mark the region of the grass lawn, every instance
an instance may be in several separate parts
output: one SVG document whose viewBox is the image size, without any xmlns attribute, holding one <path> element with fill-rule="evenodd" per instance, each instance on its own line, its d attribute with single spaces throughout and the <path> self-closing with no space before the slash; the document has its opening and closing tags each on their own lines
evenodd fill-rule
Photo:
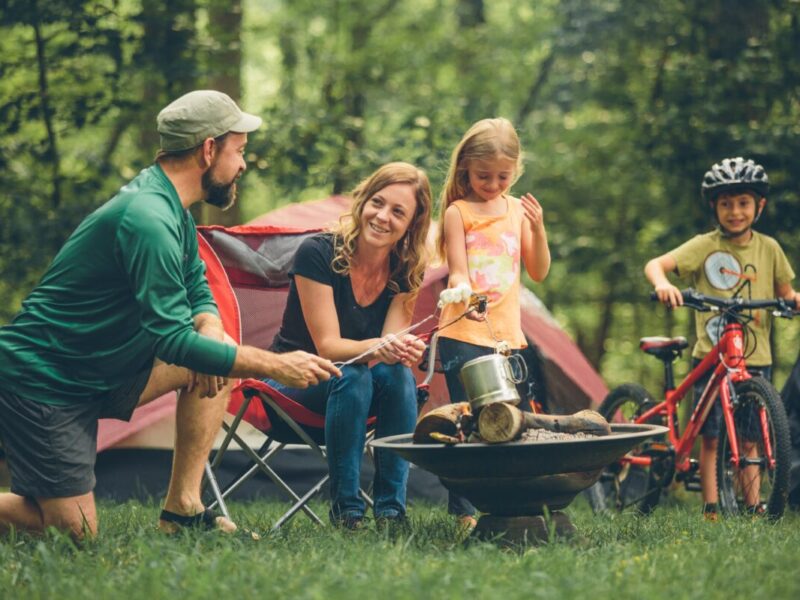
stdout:
<svg viewBox="0 0 800 600">
<path fill-rule="evenodd" d="M 156 531 L 157 504 L 101 504 L 101 535 L 78 551 L 69 540 L 53 532 L 42 538 L 19 535 L 0 538 L 0 598 L 141 598 L 145 599 L 244 598 L 372 598 L 383 600 L 398 598 L 474 599 L 485 598 L 648 598 L 745 598 L 751 600 L 800 598 L 800 513 L 790 513 L 777 524 L 744 518 L 704 523 L 693 500 L 668 504 L 647 518 L 631 514 L 593 515 L 581 497 L 567 510 L 581 535 L 571 543 L 559 542 L 520 551 L 503 550 L 490 543 L 460 544 L 455 526 L 442 507 L 416 504 L 411 509 L 411 532 L 393 536 L 373 529 L 352 533 L 312 525 L 302 514 L 276 535 L 266 535 L 258 542 L 211 533 L 185 532 L 171 538 Z M 282 509 L 280 503 L 231 504 L 240 525 L 264 532 Z"/>
</svg>

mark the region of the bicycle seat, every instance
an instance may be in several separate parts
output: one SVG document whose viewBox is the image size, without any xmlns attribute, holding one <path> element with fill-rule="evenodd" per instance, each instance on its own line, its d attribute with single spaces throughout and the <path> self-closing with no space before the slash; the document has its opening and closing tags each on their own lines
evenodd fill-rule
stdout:
<svg viewBox="0 0 800 600">
<path fill-rule="evenodd" d="M 689 346 L 686 338 L 682 336 L 672 338 L 661 336 L 654 336 L 650 337 L 640 338 L 639 349 L 646 353 L 657 357 L 662 360 L 673 360 L 680 355 L 681 351 Z"/>
</svg>

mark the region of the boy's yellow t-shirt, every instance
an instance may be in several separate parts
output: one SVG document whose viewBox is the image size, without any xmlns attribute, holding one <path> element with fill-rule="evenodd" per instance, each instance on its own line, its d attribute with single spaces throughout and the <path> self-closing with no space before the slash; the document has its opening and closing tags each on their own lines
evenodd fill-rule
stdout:
<svg viewBox="0 0 800 600">
<path fill-rule="evenodd" d="M 746 245 L 735 245 L 722 236 L 719 230 L 698 235 L 668 253 L 676 261 L 676 272 L 681 279 L 687 280 L 694 289 L 703 294 L 720 297 L 740 297 L 748 299 L 774 299 L 776 285 L 791 282 L 795 275 L 782 249 L 775 239 L 754 231 L 751 239 Z M 750 312 L 753 319 L 749 324 L 746 336 L 746 357 L 748 365 L 760 367 L 772 365 L 772 359 L 769 338 L 772 318 L 767 310 L 760 309 Z M 718 313 L 707 313 L 695 312 L 695 321 L 697 341 L 693 351 L 693 358 L 704 358 L 721 336 L 721 323 Z"/>
<path fill-rule="evenodd" d="M 520 275 L 522 211 L 520 200 L 508 197 L 507 212 L 499 216 L 488 216 L 477 214 L 471 210 L 468 202 L 459 199 L 453 203 L 461 215 L 465 230 L 466 250 L 470 283 L 474 294 L 485 294 L 488 299 L 487 311 L 491 334 L 487 323 L 463 318 L 441 330 L 441 336 L 477 345 L 495 347 L 496 341 L 507 341 L 512 349 L 526 348 L 527 343 L 521 328 L 519 295 Z M 440 325 L 446 325 L 464 311 L 464 303 L 445 305 L 440 318 Z"/>
</svg>

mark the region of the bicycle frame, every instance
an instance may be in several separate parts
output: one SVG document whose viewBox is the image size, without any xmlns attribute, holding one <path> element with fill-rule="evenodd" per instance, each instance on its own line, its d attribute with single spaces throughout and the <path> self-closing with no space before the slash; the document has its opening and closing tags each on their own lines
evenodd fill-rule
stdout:
<svg viewBox="0 0 800 600">
<path fill-rule="evenodd" d="M 731 448 L 731 462 L 738 466 L 741 461 L 733 414 L 734 393 L 733 384 L 752 378 L 747 370 L 744 354 L 744 341 L 743 326 L 736 322 L 727 322 L 719 341 L 703 360 L 690 371 L 677 388 L 669 387 L 665 390 L 665 400 L 636 418 L 635 423 L 646 423 L 655 417 L 666 417 L 669 441 L 675 453 L 675 470 L 684 472 L 691 469 L 690 454 L 698 435 L 715 401 L 720 401 Z M 698 380 L 710 371 L 713 371 L 697 405 L 694 409 L 683 434 L 678 437 L 677 407 Z M 770 468 L 774 468 L 775 464 L 768 428 L 766 409 L 759 407 L 759 416 L 762 438 L 765 442 L 765 456 Z M 628 456 L 621 460 L 633 465 L 650 466 L 654 460 L 649 456 Z"/>
</svg>

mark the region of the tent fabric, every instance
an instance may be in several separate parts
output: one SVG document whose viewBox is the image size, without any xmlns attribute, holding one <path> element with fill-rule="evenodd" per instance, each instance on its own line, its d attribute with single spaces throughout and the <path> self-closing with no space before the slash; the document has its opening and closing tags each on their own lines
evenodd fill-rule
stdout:
<svg viewBox="0 0 800 600">
<path fill-rule="evenodd" d="M 216 296 L 229 335 L 244 344 L 268 348 L 279 327 L 288 290 L 287 272 L 296 249 L 303 239 L 336 223 L 338 216 L 347 211 L 351 200 L 341 196 L 334 196 L 323 200 L 287 205 L 257 218 L 245 225 L 227 228 L 219 226 L 198 227 L 201 254 L 210 252 L 213 256 L 204 256 L 212 289 L 223 290 L 222 296 Z M 547 392 L 547 410 L 563 414 L 600 404 L 607 391 L 605 384 L 575 344 L 533 293 L 522 288 L 522 327 L 536 358 L 542 362 L 535 371 L 542 376 L 541 387 Z M 98 448 L 105 449 L 138 431 L 158 418 L 175 410 L 173 393 L 170 400 L 161 399 L 136 411 L 131 423 L 101 421 Z M 434 313 L 439 293 L 447 284 L 446 266 L 428 268 L 417 302 L 413 323 Z M 437 373 L 431 384 L 428 408 L 448 403 L 444 377 Z M 232 321 L 228 306 L 238 305 L 239 325 L 229 325 Z M 424 378 L 424 372 L 415 370 L 418 380 Z"/>
<path fill-rule="evenodd" d="M 177 398 L 176 392 L 172 392 L 136 409 L 130 421 L 125 421 L 110 419 L 101 419 L 98 423 L 97 451 L 100 452 L 113 447 L 131 436 L 135 433 L 153 425 L 175 413 Z"/>
</svg>

